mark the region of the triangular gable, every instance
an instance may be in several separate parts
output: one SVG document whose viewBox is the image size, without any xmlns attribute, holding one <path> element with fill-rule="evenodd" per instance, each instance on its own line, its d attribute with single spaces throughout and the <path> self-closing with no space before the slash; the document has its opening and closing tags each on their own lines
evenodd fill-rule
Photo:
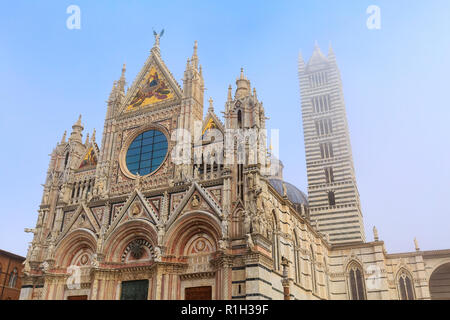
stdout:
<svg viewBox="0 0 450 320">
<path fill-rule="evenodd" d="M 206 117 L 203 123 L 202 134 L 203 137 L 207 134 L 208 130 L 215 129 L 217 129 L 224 133 L 224 127 L 222 123 L 216 115 L 212 112 L 208 112 Z"/>
<path fill-rule="evenodd" d="M 321 51 L 319 47 L 317 45 L 310 59 L 307 64 L 307 68 L 308 67 L 327 64 L 329 62 L 328 60 Z"/>
<path fill-rule="evenodd" d="M 178 206 L 175 211 L 170 214 L 170 217 L 167 223 L 167 228 L 169 228 L 173 223 L 181 214 L 190 202 L 195 201 L 199 201 L 193 199 L 196 194 L 204 200 L 219 218 L 221 217 L 222 213 L 221 207 L 220 207 L 209 193 L 195 181 L 194 181 L 191 186 L 189 190 L 188 190 Z M 191 203 L 192 208 L 196 206 Z"/>
<path fill-rule="evenodd" d="M 101 227 L 101 223 L 97 219 L 90 209 L 86 205 L 85 203 L 81 203 L 76 210 L 69 221 L 65 224 L 62 232 L 57 239 L 57 243 L 63 239 L 69 232 L 79 229 L 86 229 L 92 231 L 95 235 L 99 232 Z"/>
<path fill-rule="evenodd" d="M 95 145 L 91 143 L 89 147 L 88 145 L 87 151 L 80 164 L 78 170 L 84 170 L 92 168 L 95 168 L 98 162 L 98 151 Z"/>
<path fill-rule="evenodd" d="M 121 113 L 125 113 L 134 112 L 158 104 L 162 104 L 181 99 L 182 95 L 181 88 L 165 65 L 158 53 L 152 50 L 152 53 L 149 57 L 127 93 L 124 104 L 123 104 Z"/>
<path fill-rule="evenodd" d="M 156 226 L 158 219 L 157 215 L 151 205 L 147 202 L 145 198 L 139 190 L 135 189 L 135 190 L 132 194 L 128 199 L 125 204 L 121 209 L 120 213 L 116 216 L 111 225 L 106 233 L 105 238 L 106 238 L 120 225 L 128 221 L 133 220 L 141 219 L 146 220 L 150 222 Z"/>
</svg>

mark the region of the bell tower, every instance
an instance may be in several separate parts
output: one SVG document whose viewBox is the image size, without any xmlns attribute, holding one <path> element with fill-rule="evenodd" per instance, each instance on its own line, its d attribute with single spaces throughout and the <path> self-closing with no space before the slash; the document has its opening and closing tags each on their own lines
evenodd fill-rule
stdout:
<svg viewBox="0 0 450 320">
<path fill-rule="evenodd" d="M 363 220 L 353 161 L 340 73 L 333 50 L 330 45 L 328 56 L 324 55 L 316 43 L 312 56 L 306 65 L 300 53 L 299 60 L 299 73 L 302 107 L 302 111 L 308 182 L 308 190 L 311 221 L 315 223 L 320 232 L 327 234 L 332 243 L 365 242 Z"/>
</svg>

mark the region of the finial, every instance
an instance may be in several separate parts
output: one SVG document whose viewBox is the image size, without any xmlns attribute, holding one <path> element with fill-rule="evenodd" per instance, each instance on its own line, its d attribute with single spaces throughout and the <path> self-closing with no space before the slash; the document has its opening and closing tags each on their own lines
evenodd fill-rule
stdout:
<svg viewBox="0 0 450 320">
<path fill-rule="evenodd" d="M 232 99 L 232 87 L 233 86 L 229 85 L 228 90 L 228 101 L 231 101 Z"/>
<path fill-rule="evenodd" d="M 200 65 L 199 68 L 199 75 L 202 76 L 202 65 Z"/>
<path fill-rule="evenodd" d="M 198 68 L 198 54 L 197 56 L 198 43 L 196 40 L 194 43 L 194 50 L 193 55 L 191 60 L 192 60 L 193 67 L 196 69 Z"/>
<path fill-rule="evenodd" d="M 193 56 L 197 56 L 198 45 L 198 41 L 196 40 L 195 39 L 194 46 L 194 51 Z"/>
<path fill-rule="evenodd" d="M 61 144 L 64 144 L 66 141 L 67 131 L 64 131 L 63 138 L 62 136 Z"/>
<path fill-rule="evenodd" d="M 122 69 L 122 71 L 121 76 L 119 80 L 116 84 L 119 91 L 119 92 L 124 93 L 125 93 L 125 89 L 126 81 L 125 77 L 126 69 L 126 65 L 124 62 Z"/>
<path fill-rule="evenodd" d="M 253 95 L 256 99 L 257 97 L 256 89 L 254 86 L 253 91 Z"/>
<path fill-rule="evenodd" d="M 302 52 L 300 49 L 298 56 L 298 60 L 299 64 L 304 64 L 304 61 Z"/>
<path fill-rule="evenodd" d="M 415 249 L 416 251 L 420 251 L 420 248 L 418 243 L 417 238 L 414 238 Z"/>
<path fill-rule="evenodd" d="M 319 46 L 318 42 L 319 41 L 315 40 L 315 45 L 314 46 L 316 50 L 320 49 Z"/>
<path fill-rule="evenodd" d="M 96 131 L 94 127 L 92 137 L 92 141 L 94 144 L 96 136 Z"/>
<path fill-rule="evenodd" d="M 244 69 L 245 68 L 241 67 L 240 79 L 243 80 L 244 78 Z"/>
<path fill-rule="evenodd" d="M 379 237 L 377 228 L 375 226 L 373 227 L 374 241 L 377 242 L 379 241 Z"/>
<path fill-rule="evenodd" d="M 211 96 L 208 101 L 209 101 L 209 105 L 208 112 L 212 112 L 214 111 L 213 100 Z"/>
<path fill-rule="evenodd" d="M 329 57 L 334 56 L 334 52 L 331 41 L 330 41 L 329 45 L 329 49 L 328 54 Z"/>
<path fill-rule="evenodd" d="M 85 145 L 88 145 L 89 143 L 89 133 L 87 133 L 85 143 Z"/>
<path fill-rule="evenodd" d="M 77 122 L 72 126 L 75 127 L 79 127 L 83 129 L 83 127 L 81 123 L 82 115 L 80 114 L 78 119 Z"/>
</svg>

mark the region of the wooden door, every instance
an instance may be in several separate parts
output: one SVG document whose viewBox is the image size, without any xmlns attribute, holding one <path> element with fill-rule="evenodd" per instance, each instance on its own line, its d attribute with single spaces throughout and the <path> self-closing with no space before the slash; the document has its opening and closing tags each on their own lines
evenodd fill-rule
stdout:
<svg viewBox="0 0 450 320">
<path fill-rule="evenodd" d="M 185 288 L 185 300 L 212 300 L 212 287 L 210 286 L 206 286 L 204 287 Z"/>
</svg>

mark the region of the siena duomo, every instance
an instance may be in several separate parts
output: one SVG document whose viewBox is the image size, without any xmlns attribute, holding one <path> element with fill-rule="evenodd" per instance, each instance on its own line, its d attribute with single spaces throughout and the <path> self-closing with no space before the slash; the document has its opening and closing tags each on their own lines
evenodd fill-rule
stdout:
<svg viewBox="0 0 450 320">
<path fill-rule="evenodd" d="M 299 57 L 298 67 L 302 104 L 298 116 L 302 113 L 308 182 L 308 196 L 293 185 L 283 180 L 282 163 L 271 152 L 266 135 L 258 135 L 256 141 L 235 142 L 217 153 L 214 148 L 228 130 L 266 130 L 266 113 L 260 98 L 242 70 L 236 81 L 236 87 L 229 86 L 222 120 L 218 117 L 211 98 L 205 114 L 204 99 L 205 86 L 195 42 L 193 55 L 188 58 L 181 86 L 163 62 L 160 46 L 160 35 L 155 34 L 156 41 L 147 60 L 131 86 L 126 90 L 125 65 L 118 81 L 114 82 L 107 104 L 101 144 L 97 144 L 95 131 L 84 136 L 81 116 L 74 124 L 68 138 L 65 133 L 52 152 L 35 228 L 25 230 L 34 234 L 25 262 L 21 299 L 52 300 L 209 300 L 284 299 L 297 300 L 403 300 L 450 299 L 450 250 L 421 251 L 417 240 L 415 252 L 389 254 L 374 227 L 372 241 L 366 239 L 353 161 L 340 73 L 332 47 L 325 56 L 317 46 L 308 62 Z M 172 156 L 178 141 L 183 141 L 191 160 L 177 163 Z M 243 161 L 223 162 L 217 160 L 230 155 Z M 200 147 L 193 139 L 197 130 L 202 130 Z M 255 160 L 249 161 L 249 152 Z"/>
</svg>

